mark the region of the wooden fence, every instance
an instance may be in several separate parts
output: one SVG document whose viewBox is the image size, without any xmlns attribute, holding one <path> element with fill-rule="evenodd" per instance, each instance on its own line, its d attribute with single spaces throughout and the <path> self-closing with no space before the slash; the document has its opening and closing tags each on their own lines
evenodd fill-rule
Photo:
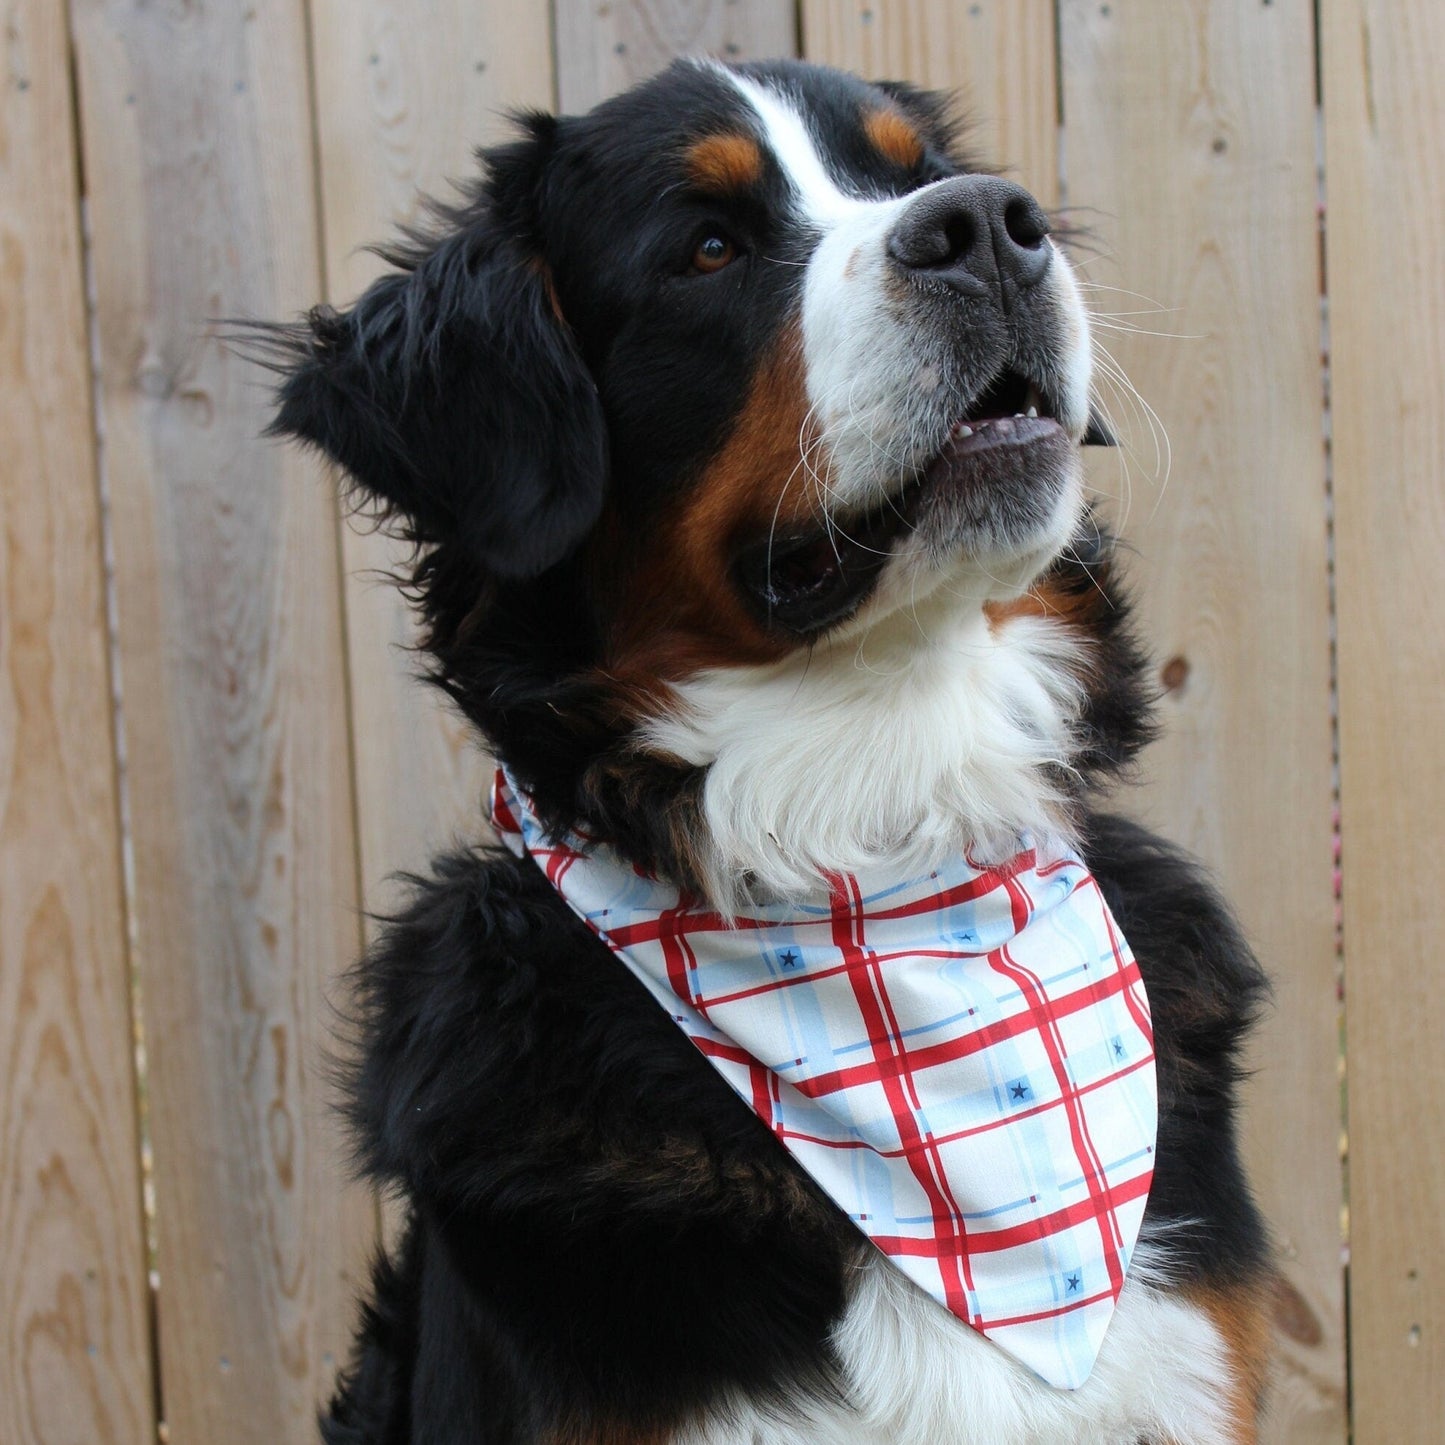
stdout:
<svg viewBox="0 0 1445 1445">
<path fill-rule="evenodd" d="M 353 297 L 376 264 L 357 248 L 415 213 L 418 190 L 440 190 L 511 104 L 581 108 L 687 50 L 737 57 L 787 53 L 969 92 L 988 148 L 1045 198 L 1075 206 L 1104 242 L 1085 268 L 1108 347 L 1163 419 L 1173 456 L 1165 489 L 1144 424 L 1127 427 L 1138 455 L 1101 455 L 1093 479 L 1127 521 L 1168 723 L 1135 806 L 1215 866 L 1276 979 L 1277 1005 L 1256 1049 L 1247 1146 L 1285 1266 L 1271 1441 L 1437 1442 L 1445 1409 L 1445 979 L 1436 963 L 1445 910 L 1429 869 L 1445 841 L 1445 640 L 1438 603 L 1445 552 L 1445 266 L 1445 7 L 1427 0 L 734 0 L 53 0 L 7 0 L 0 40 L 0 1302 L 0 1441 L 5 1445 L 304 1442 L 348 1335 L 357 1274 L 381 1223 L 374 1199 L 345 1180 L 322 1064 L 341 972 L 362 945 L 361 905 L 385 906 L 385 874 L 478 827 L 481 763 L 460 727 L 409 681 L 402 608 L 368 573 L 387 563 L 386 543 L 338 526 L 329 480 L 296 453 L 261 441 L 266 385 L 205 332 L 207 316 L 289 316 L 321 296 Z M 1343 936 L 1336 936 L 1332 812 L 1343 814 Z"/>
</svg>

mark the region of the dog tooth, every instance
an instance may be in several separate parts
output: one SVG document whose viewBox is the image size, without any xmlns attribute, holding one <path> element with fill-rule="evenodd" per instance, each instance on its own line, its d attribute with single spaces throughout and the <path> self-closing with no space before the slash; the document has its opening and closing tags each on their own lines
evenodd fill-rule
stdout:
<svg viewBox="0 0 1445 1445">
<path fill-rule="evenodd" d="M 973 428 L 966 424 L 959 427 L 956 434 L 961 439 L 969 437 L 973 435 Z"/>
<path fill-rule="evenodd" d="M 1036 419 L 1038 416 L 1038 411 L 1036 406 L 1029 406 L 1026 416 L 1031 419 Z"/>
</svg>

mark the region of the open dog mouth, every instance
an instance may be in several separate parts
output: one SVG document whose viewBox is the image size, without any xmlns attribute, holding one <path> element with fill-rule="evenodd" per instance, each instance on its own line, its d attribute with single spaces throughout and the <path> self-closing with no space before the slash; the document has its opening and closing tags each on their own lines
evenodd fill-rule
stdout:
<svg viewBox="0 0 1445 1445">
<path fill-rule="evenodd" d="M 1059 451 L 1072 445 L 1043 388 L 1021 373 L 1006 369 L 986 388 L 950 430 L 940 450 L 915 477 L 873 509 L 814 528 L 776 533 L 743 549 L 736 562 L 735 573 L 755 611 L 768 627 L 805 637 L 815 635 L 850 614 L 873 585 L 900 535 L 917 527 L 925 513 L 953 504 L 965 511 L 986 508 L 992 488 L 1026 486 L 1030 476 L 1051 472 Z"/>
<path fill-rule="evenodd" d="M 953 459 L 995 446 L 1023 446 L 1034 440 L 1061 432 L 1062 428 L 1037 384 L 1016 372 L 1007 370 L 985 390 L 966 418 L 955 423 L 943 448 L 926 470 L 924 480 L 939 467 L 950 465 Z"/>
</svg>

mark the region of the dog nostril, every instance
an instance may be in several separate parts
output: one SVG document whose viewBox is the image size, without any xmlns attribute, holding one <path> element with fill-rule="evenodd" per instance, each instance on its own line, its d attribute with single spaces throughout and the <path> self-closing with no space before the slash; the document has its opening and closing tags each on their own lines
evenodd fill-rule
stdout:
<svg viewBox="0 0 1445 1445">
<path fill-rule="evenodd" d="M 1006 233 L 1015 244 L 1025 249 L 1036 249 L 1041 246 L 1049 232 L 1047 221 L 1040 209 L 1023 198 L 1012 200 L 1005 209 L 1004 222 Z"/>
<path fill-rule="evenodd" d="M 943 226 L 944 252 L 939 258 L 940 263 L 950 263 L 965 256 L 972 250 L 977 238 L 977 230 L 973 216 L 965 212 L 957 212 L 946 219 Z"/>
</svg>

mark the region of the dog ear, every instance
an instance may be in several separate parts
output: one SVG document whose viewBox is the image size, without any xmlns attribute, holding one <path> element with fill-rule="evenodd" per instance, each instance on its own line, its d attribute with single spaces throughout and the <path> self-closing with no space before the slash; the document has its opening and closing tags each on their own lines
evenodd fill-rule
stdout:
<svg viewBox="0 0 1445 1445">
<path fill-rule="evenodd" d="M 529 199 L 537 194 L 556 122 L 532 116 L 527 139 L 487 155 L 488 178 L 466 207 L 439 212 L 447 229 L 439 238 L 412 237 L 409 246 L 381 253 L 398 268 L 373 284 L 348 312 L 319 307 L 287 334 L 277 366 L 283 375 L 273 431 L 310 442 L 340 464 L 361 490 L 375 498 L 420 542 L 457 544 L 490 572 L 512 578 L 536 575 L 559 561 L 581 541 L 598 516 L 607 476 L 607 438 L 597 389 L 557 304 L 545 263 L 527 243 Z"/>
</svg>

